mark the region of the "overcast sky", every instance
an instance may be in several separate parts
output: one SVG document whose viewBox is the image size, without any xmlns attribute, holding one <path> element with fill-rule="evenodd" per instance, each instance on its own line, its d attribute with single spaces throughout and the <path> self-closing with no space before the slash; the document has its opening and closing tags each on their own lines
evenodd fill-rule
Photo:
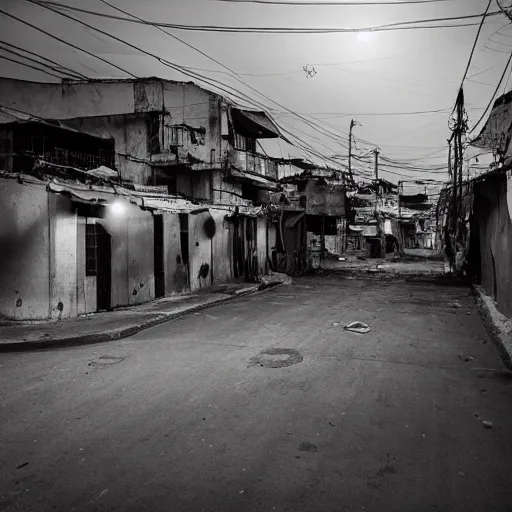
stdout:
<svg viewBox="0 0 512 512">
<path fill-rule="evenodd" d="M 172 33 L 239 73 L 244 81 L 282 106 L 265 99 L 227 74 L 224 69 L 199 53 L 152 27 L 67 11 L 68 14 L 177 64 L 206 70 L 199 73 L 234 87 L 271 108 L 280 125 L 302 139 L 324 155 L 347 154 L 347 133 L 352 116 L 363 125 L 354 127 L 354 136 L 372 143 L 356 142 L 355 153 L 362 156 L 378 145 L 382 156 L 423 166 L 445 165 L 447 160 L 448 120 L 478 27 L 448 28 L 380 32 L 361 36 L 356 33 L 332 34 L 247 34 L 180 31 L 172 29 Z M 360 28 L 402 21 L 478 14 L 485 10 L 488 0 L 449 0 L 421 5 L 335 6 L 274 5 L 198 0 L 108 0 L 112 4 L 147 20 L 177 24 L 267 27 Z M 112 62 L 136 75 L 191 80 L 154 59 L 52 12 L 23 0 L 1 0 L 2 9 Z M 464 89 L 470 122 L 476 122 L 492 96 L 512 48 L 512 30 L 505 15 L 490 16 L 484 25 Z M 55 60 L 90 77 L 124 76 L 122 72 L 0 14 L 0 39 Z M 2 60 L 2 76 L 37 81 L 57 81 L 43 73 Z M 99 12 L 124 16 L 98 0 L 56 0 L 60 3 Z M 339 142 L 294 116 L 287 110 L 316 117 L 311 120 L 339 136 Z M 394 168 L 394 173 L 425 178 L 446 179 L 447 174 L 410 172 Z M 387 114 L 446 109 L 444 112 L 401 116 L 364 114 Z M 298 156 L 302 153 L 282 144 L 271 151 Z M 381 168 L 381 176 L 395 182 L 406 177 L 390 173 Z M 303 68 L 306 64 L 317 71 L 313 78 L 307 78 Z M 373 169 L 372 165 L 357 162 L 355 170 Z M 494 1 L 490 11 L 497 11 Z"/>
</svg>

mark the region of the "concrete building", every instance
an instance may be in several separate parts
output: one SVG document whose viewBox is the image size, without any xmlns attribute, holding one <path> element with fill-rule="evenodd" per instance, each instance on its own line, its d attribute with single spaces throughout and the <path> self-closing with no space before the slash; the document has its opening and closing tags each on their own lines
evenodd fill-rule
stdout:
<svg viewBox="0 0 512 512">
<path fill-rule="evenodd" d="M 399 225 L 399 210 L 397 196 L 397 185 L 382 179 L 370 182 L 359 183 L 354 190 L 349 193 L 349 217 L 350 223 L 348 227 L 347 246 L 349 252 L 360 252 L 368 257 L 377 258 L 384 257 L 387 252 L 401 252 L 403 248 L 403 240 Z"/>
<path fill-rule="evenodd" d="M 473 145 L 493 155 L 494 161 L 484 173 L 457 186 L 455 193 L 452 185 L 445 187 L 441 192 L 438 205 L 438 233 L 443 245 L 447 269 L 470 276 L 495 301 L 497 309 L 508 318 L 512 317 L 512 151 L 510 144 L 512 133 L 512 93 L 508 92 L 496 100 L 488 119 L 477 137 L 472 141 Z"/>
<path fill-rule="evenodd" d="M 298 212 L 302 211 L 305 216 L 306 248 L 305 252 L 309 267 L 315 268 L 321 265 L 321 260 L 328 255 L 340 255 L 344 250 L 346 242 L 347 223 L 345 178 L 343 172 L 330 169 L 323 169 L 311 163 L 301 160 L 281 161 L 278 170 L 280 181 L 286 189 L 288 199 Z"/>
<path fill-rule="evenodd" d="M 72 190 L 69 181 L 60 184 L 59 202 L 68 201 L 70 222 L 77 226 L 81 217 L 87 218 L 81 233 L 75 234 L 78 255 L 86 242 L 96 240 L 110 264 L 109 282 L 100 285 L 106 290 L 101 298 L 91 288 L 91 279 L 84 279 L 83 291 L 70 276 L 66 286 L 75 289 L 73 298 L 57 301 L 63 308 L 55 314 L 56 294 L 50 293 L 50 307 L 39 307 L 38 312 L 11 308 L 12 297 L 8 296 L 1 313 L 10 318 L 31 318 L 62 317 L 146 301 L 175 292 L 192 291 L 237 278 L 255 280 L 267 271 L 277 227 L 268 220 L 267 192 L 279 190 L 276 162 L 257 151 L 257 139 L 279 137 L 279 131 L 264 113 L 242 109 L 218 95 L 193 84 L 151 78 L 138 80 L 112 80 L 66 81 L 61 84 L 49 84 L 0 79 L 0 96 L 10 115 L 50 120 L 70 128 L 60 133 L 82 133 L 82 142 L 94 139 L 99 149 L 103 141 L 109 140 L 111 156 L 103 165 L 116 169 L 116 176 L 108 176 L 127 190 L 123 214 L 116 217 L 90 210 L 85 216 L 73 212 L 70 197 L 77 199 L 87 195 L 86 201 L 110 203 L 114 197 L 101 196 L 114 190 Z M 72 148 L 63 153 L 56 151 L 53 159 L 40 158 L 47 153 L 39 148 L 34 153 L 48 165 L 61 165 L 68 169 L 66 179 L 71 175 L 70 168 L 96 168 L 98 162 L 82 162 L 71 158 Z M 19 184 L 11 180 L 2 193 L 16 199 L 19 209 L 13 219 L 16 224 L 21 217 L 31 218 L 23 212 L 27 204 L 44 204 L 44 194 L 34 201 L 24 198 Z M 4 170 L 8 173 L 28 172 L 30 166 L 12 168 L 8 158 L 4 158 Z M 55 236 L 71 242 L 60 222 Z M 54 248 L 55 258 L 60 257 L 60 249 Z M 19 158 L 26 153 L 25 149 L 19 149 Z M 53 243 L 45 238 L 41 243 Z"/>
</svg>

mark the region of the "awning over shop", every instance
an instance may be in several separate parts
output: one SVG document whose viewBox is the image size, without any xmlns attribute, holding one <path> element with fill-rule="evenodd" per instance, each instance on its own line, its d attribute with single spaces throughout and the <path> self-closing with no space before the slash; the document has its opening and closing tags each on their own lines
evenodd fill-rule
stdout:
<svg viewBox="0 0 512 512">
<path fill-rule="evenodd" d="M 265 190 L 276 191 L 280 190 L 278 184 L 262 176 L 255 174 L 241 171 L 235 168 L 231 168 L 230 177 L 235 181 L 242 183 L 246 183 Z"/>
<path fill-rule="evenodd" d="M 116 171 L 108 167 L 102 165 L 98 167 L 98 168 L 87 171 L 87 174 L 98 178 L 110 179 L 114 179 L 114 180 L 119 178 L 119 173 Z"/>
<path fill-rule="evenodd" d="M 70 196 L 74 202 L 102 205 L 106 205 L 112 203 L 118 199 L 124 199 L 141 208 L 155 211 L 155 212 L 178 213 L 192 213 L 209 205 L 198 204 L 179 196 L 167 196 L 163 194 L 159 197 L 121 187 L 106 187 L 94 185 L 85 185 L 65 183 L 57 180 L 48 183 L 48 190 L 55 193 L 61 193 Z"/>
<path fill-rule="evenodd" d="M 493 107 L 487 120 L 479 134 L 470 144 L 474 146 L 491 150 L 494 150 L 503 155 L 507 154 L 512 134 L 512 90 L 497 99 L 494 103 Z"/>
<path fill-rule="evenodd" d="M 59 193 L 71 196 L 74 201 L 84 203 L 105 203 L 112 202 L 115 198 L 116 190 L 112 187 L 106 187 L 89 185 L 71 184 L 65 183 L 55 179 L 47 185 L 48 190 L 55 193 Z"/>
<path fill-rule="evenodd" d="M 236 132 L 243 136 L 253 138 L 276 138 L 280 137 L 279 131 L 270 119 L 264 112 L 243 110 L 235 108 L 232 108 L 231 114 L 234 126 Z"/>
</svg>

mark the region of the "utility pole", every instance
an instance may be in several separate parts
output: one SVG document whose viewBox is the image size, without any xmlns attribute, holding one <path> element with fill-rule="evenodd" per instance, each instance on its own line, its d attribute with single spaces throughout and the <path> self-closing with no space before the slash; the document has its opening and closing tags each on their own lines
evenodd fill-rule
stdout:
<svg viewBox="0 0 512 512">
<path fill-rule="evenodd" d="M 353 184 L 354 181 L 352 171 L 352 167 L 351 163 L 352 157 L 352 132 L 353 128 L 356 124 L 356 123 L 353 118 L 350 123 L 349 136 L 349 140 L 348 167 L 350 179 Z"/>
<path fill-rule="evenodd" d="M 374 151 L 375 158 L 374 161 L 375 175 L 375 179 L 377 183 L 377 189 L 376 187 L 377 192 L 377 196 L 381 195 L 380 194 L 380 188 L 378 180 L 379 180 L 378 167 L 379 150 L 377 147 Z"/>
<path fill-rule="evenodd" d="M 397 193 L 397 197 L 398 215 L 398 220 L 400 220 L 401 213 L 400 204 L 400 188 L 401 190 L 402 181 L 398 181 Z"/>
<path fill-rule="evenodd" d="M 381 257 L 385 257 L 385 251 L 386 249 L 385 244 L 386 240 L 385 235 L 385 221 L 382 216 L 380 212 L 379 197 L 380 199 L 380 190 L 378 170 L 378 163 L 379 151 L 377 147 L 374 151 L 375 185 L 376 189 L 375 210 L 381 242 Z"/>
<path fill-rule="evenodd" d="M 459 93 L 457 117 L 458 129 L 456 137 L 457 137 L 457 143 L 459 154 L 458 161 L 458 165 L 459 179 L 458 177 L 459 193 L 458 198 L 460 204 L 458 210 L 459 216 L 462 208 L 463 177 L 463 157 L 462 136 L 464 129 L 464 97 L 463 90 L 462 87 Z"/>
</svg>

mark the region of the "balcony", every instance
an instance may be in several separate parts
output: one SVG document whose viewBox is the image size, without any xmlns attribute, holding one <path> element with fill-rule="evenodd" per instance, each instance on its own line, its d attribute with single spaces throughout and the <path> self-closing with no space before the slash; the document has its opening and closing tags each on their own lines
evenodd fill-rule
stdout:
<svg viewBox="0 0 512 512">
<path fill-rule="evenodd" d="M 253 152 L 238 150 L 233 150 L 230 154 L 230 164 L 240 171 L 252 173 L 272 179 L 277 179 L 277 165 L 274 161 L 263 155 Z"/>
</svg>

